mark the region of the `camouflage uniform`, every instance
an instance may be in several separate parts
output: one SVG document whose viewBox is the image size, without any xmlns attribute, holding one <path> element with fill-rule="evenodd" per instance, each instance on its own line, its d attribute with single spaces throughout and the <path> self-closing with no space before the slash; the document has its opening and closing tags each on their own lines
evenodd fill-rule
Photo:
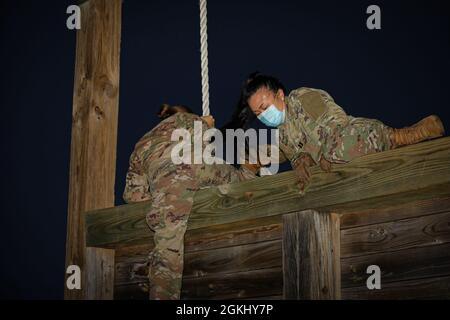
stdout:
<svg viewBox="0 0 450 320">
<path fill-rule="evenodd" d="M 313 160 L 318 164 L 321 157 L 333 163 L 346 163 L 359 156 L 392 149 L 390 137 L 392 129 L 378 120 L 362 118 L 357 118 L 347 115 L 343 109 L 335 103 L 332 97 L 326 91 L 309 88 L 299 88 L 291 92 L 286 98 L 286 122 L 278 127 L 280 136 L 280 149 L 292 164 L 303 153 L 310 154 Z"/>
<path fill-rule="evenodd" d="M 250 172 L 245 169 L 239 170 L 230 165 L 225 164 L 221 165 L 187 164 L 175 165 L 171 158 L 171 151 L 178 142 L 171 142 L 172 130 L 182 128 L 187 129 L 193 138 L 194 121 L 202 121 L 200 117 L 187 113 L 177 113 L 163 121 L 139 140 L 130 158 L 130 164 L 126 179 L 126 185 L 123 197 L 126 202 L 134 202 L 148 200 L 152 200 L 152 206 L 146 217 L 147 223 L 154 232 L 154 240 L 155 246 L 149 256 L 150 299 L 179 299 L 180 295 L 183 269 L 184 236 L 187 226 L 188 219 L 193 203 L 194 192 L 200 188 L 250 179 L 256 177 Z M 207 129 L 206 123 L 202 122 L 203 132 Z"/>
</svg>

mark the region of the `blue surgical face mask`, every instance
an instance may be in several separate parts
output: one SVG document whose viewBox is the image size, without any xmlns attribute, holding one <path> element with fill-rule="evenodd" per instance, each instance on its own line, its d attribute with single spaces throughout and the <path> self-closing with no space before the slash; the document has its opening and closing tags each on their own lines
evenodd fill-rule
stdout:
<svg viewBox="0 0 450 320">
<path fill-rule="evenodd" d="M 267 126 L 272 127 L 277 127 L 285 122 L 285 109 L 282 111 L 278 110 L 276 106 L 272 104 L 263 112 L 256 117 Z"/>
</svg>

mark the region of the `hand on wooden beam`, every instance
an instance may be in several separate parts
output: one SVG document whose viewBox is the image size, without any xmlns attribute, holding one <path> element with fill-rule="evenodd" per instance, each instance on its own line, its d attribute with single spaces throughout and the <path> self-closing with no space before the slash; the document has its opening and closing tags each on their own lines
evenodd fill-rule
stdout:
<svg viewBox="0 0 450 320">
<path fill-rule="evenodd" d="M 311 177 L 311 173 L 309 169 L 309 167 L 314 166 L 316 163 L 308 153 L 302 153 L 296 160 L 292 162 L 292 166 L 297 178 L 297 184 L 300 191 L 300 194 L 304 194 L 305 187 L 309 184 Z"/>
<path fill-rule="evenodd" d="M 331 162 L 330 162 L 323 157 L 323 155 L 322 155 L 319 161 L 319 164 L 322 170 L 328 173 L 331 172 L 332 167 Z"/>
</svg>

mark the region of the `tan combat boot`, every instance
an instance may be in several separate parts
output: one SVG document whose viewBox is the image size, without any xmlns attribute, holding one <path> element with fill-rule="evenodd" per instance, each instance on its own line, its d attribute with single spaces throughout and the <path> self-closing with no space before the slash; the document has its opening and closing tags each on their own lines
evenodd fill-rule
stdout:
<svg viewBox="0 0 450 320">
<path fill-rule="evenodd" d="M 409 127 L 398 129 L 393 128 L 391 135 L 391 141 L 394 149 L 395 148 L 402 146 L 414 144 L 422 141 L 442 136 L 444 135 L 444 128 L 442 123 L 438 116 L 432 115 L 423 119 L 417 123 Z"/>
</svg>

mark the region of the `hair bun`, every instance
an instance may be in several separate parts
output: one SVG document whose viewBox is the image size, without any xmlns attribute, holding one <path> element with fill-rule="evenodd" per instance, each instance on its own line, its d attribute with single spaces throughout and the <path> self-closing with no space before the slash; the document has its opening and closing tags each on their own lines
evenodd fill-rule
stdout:
<svg viewBox="0 0 450 320">
<path fill-rule="evenodd" d="M 168 117 L 172 114 L 171 111 L 171 106 L 168 104 L 162 104 L 158 113 L 157 114 L 157 115 L 160 119 L 164 119 Z"/>
</svg>

